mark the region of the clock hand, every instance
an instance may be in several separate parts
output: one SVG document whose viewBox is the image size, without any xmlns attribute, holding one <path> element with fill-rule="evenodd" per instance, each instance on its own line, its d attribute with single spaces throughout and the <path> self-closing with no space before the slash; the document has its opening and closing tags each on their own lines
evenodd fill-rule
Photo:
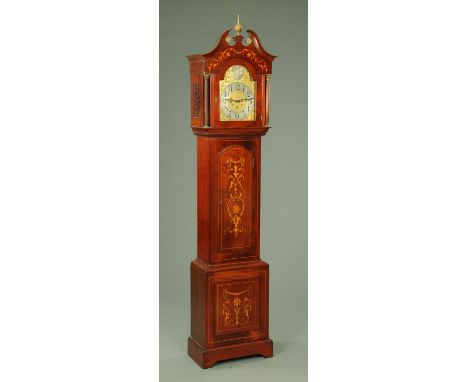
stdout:
<svg viewBox="0 0 468 382">
<path fill-rule="evenodd" d="M 238 103 L 251 100 L 254 98 L 249 98 L 237 99 L 233 99 L 229 98 L 231 99 L 226 99 L 230 102 L 234 102 Z"/>
<path fill-rule="evenodd" d="M 238 103 L 245 101 L 248 101 L 253 99 L 251 96 L 250 98 L 236 99 L 229 98 L 227 99 L 226 100 L 231 103 L 233 102 Z"/>
</svg>

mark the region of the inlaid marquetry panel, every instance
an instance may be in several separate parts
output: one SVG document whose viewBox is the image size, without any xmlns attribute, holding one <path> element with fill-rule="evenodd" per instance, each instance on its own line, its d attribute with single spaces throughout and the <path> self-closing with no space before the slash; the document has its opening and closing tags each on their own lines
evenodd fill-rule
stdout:
<svg viewBox="0 0 468 382">
<path fill-rule="evenodd" d="M 233 145 L 225 148 L 218 154 L 219 203 L 219 225 L 220 229 L 219 246 L 221 251 L 247 248 L 252 245 L 252 182 L 253 152 L 242 146 L 238 145 Z"/>
<path fill-rule="evenodd" d="M 207 344 L 227 344 L 240 341 L 246 341 L 256 339 L 263 339 L 267 335 L 268 321 L 267 313 L 268 309 L 268 270 L 263 263 L 258 263 L 253 269 L 248 266 L 244 269 L 238 269 L 234 271 L 218 272 L 208 278 L 207 303 L 211 308 L 207 320 L 208 329 Z"/>
<path fill-rule="evenodd" d="M 258 297 L 259 279 L 239 282 L 231 282 L 221 283 L 217 285 L 216 293 L 217 299 L 217 311 L 216 330 L 217 334 L 221 334 L 229 332 L 237 332 L 255 328 L 258 326 Z"/>
</svg>

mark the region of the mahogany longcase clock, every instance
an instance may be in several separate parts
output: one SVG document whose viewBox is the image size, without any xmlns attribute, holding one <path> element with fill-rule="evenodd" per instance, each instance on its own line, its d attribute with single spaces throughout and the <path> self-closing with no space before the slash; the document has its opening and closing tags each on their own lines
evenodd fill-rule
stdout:
<svg viewBox="0 0 468 382">
<path fill-rule="evenodd" d="M 216 361 L 258 354 L 267 357 L 273 356 L 273 344 L 269 337 L 268 324 L 269 286 L 269 265 L 260 259 L 260 189 L 261 137 L 269 130 L 269 84 L 274 56 L 264 50 L 256 33 L 248 29 L 246 38 L 241 35 L 241 26 L 238 19 L 233 38 L 228 30 L 223 33 L 215 49 L 208 53 L 188 56 L 191 79 L 191 127 L 197 139 L 197 257 L 191 264 L 191 335 L 188 339 L 188 354 L 203 368 L 211 367 Z"/>
</svg>

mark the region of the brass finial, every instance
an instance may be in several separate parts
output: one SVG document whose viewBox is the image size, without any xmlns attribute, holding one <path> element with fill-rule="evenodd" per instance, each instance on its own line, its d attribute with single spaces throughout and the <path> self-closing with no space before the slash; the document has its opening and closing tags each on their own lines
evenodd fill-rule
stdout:
<svg viewBox="0 0 468 382">
<path fill-rule="evenodd" d="M 236 35 L 240 35 L 240 33 L 242 30 L 242 25 L 240 24 L 239 17 L 239 13 L 237 16 L 237 23 L 234 28 L 236 32 Z"/>
</svg>

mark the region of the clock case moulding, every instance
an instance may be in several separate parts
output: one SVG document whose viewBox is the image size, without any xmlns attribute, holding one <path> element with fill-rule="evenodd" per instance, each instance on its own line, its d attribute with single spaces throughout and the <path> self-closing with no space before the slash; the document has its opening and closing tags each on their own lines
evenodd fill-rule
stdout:
<svg viewBox="0 0 468 382">
<path fill-rule="evenodd" d="M 191 264 L 191 334 L 188 340 L 188 353 L 198 365 L 204 368 L 211 367 L 218 361 L 258 354 L 267 357 L 273 356 L 273 343 L 269 337 L 268 324 L 269 306 L 269 265 L 260 259 L 260 185 L 261 137 L 269 130 L 269 83 L 274 56 L 264 50 L 255 32 L 248 30 L 248 38 L 238 35 L 229 37 L 230 30 L 226 30 L 221 36 L 215 49 L 208 53 L 187 56 L 189 61 L 191 82 L 191 125 L 193 133 L 197 136 L 197 257 Z M 231 65 L 241 65 L 248 69 L 252 79 L 257 82 L 256 105 L 256 117 L 254 121 L 220 121 L 219 90 L 219 81 L 223 79 L 226 71 Z"/>
</svg>

